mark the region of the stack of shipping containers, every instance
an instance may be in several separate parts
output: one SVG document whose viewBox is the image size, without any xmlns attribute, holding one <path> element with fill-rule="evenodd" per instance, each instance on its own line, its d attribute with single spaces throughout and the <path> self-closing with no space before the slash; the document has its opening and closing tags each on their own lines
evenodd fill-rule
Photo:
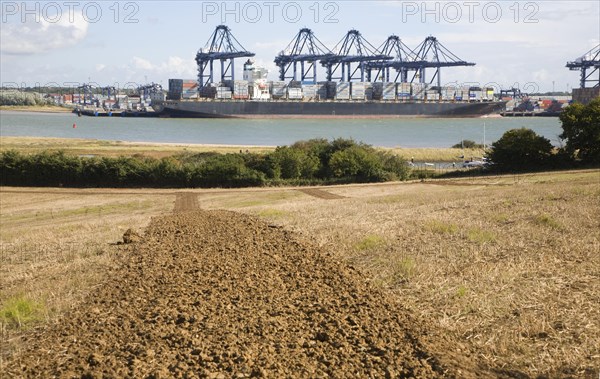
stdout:
<svg viewBox="0 0 600 379">
<path fill-rule="evenodd" d="M 317 93 L 319 100 L 324 100 L 328 98 L 328 82 L 320 82 L 316 85 L 318 86 L 317 91 Z"/>
<path fill-rule="evenodd" d="M 373 84 L 372 95 L 374 100 L 380 100 L 382 99 L 383 89 L 383 83 L 381 82 L 374 82 Z"/>
<path fill-rule="evenodd" d="M 289 82 L 287 90 L 287 98 L 291 100 L 299 100 L 303 98 L 303 96 L 302 83 L 299 81 L 295 81 L 293 80 Z"/>
<path fill-rule="evenodd" d="M 303 96 L 302 88 L 294 87 L 288 87 L 287 92 L 288 99 L 293 100 L 300 100 L 304 97 Z"/>
<path fill-rule="evenodd" d="M 287 90 L 287 86 L 286 82 L 282 81 L 272 81 L 274 82 L 270 82 L 270 90 L 272 98 L 277 99 L 281 99 L 285 97 L 286 95 Z"/>
<path fill-rule="evenodd" d="M 469 91 L 470 87 L 468 86 L 463 86 L 459 89 L 461 90 L 457 92 L 456 100 L 463 101 L 469 101 L 470 97 L 469 96 Z"/>
<path fill-rule="evenodd" d="M 337 86 L 337 82 L 329 81 L 328 81 L 326 85 L 327 87 L 327 97 L 330 99 L 335 99 L 336 97 Z"/>
<path fill-rule="evenodd" d="M 309 100 L 313 100 L 318 98 L 318 91 L 319 85 L 315 84 L 303 84 L 302 87 L 302 92 L 305 99 Z"/>
<path fill-rule="evenodd" d="M 351 84 L 351 99 L 354 100 L 365 100 L 366 94 L 366 84 L 368 83 L 362 82 L 354 82 L 349 84 Z"/>
<path fill-rule="evenodd" d="M 442 93 L 441 91 L 442 100 L 445 101 L 452 101 L 456 99 L 457 88 L 454 86 L 448 86 L 446 87 L 442 87 Z"/>
<path fill-rule="evenodd" d="M 205 86 L 200 88 L 199 92 L 199 96 L 205 98 L 215 98 L 216 96 L 217 89 L 218 88 L 213 85 L 207 85 Z"/>
<path fill-rule="evenodd" d="M 384 82 L 382 87 L 382 100 L 395 100 L 396 98 L 396 83 L 394 82 Z"/>
<path fill-rule="evenodd" d="M 441 87 L 434 86 L 427 89 L 426 93 L 426 97 L 427 101 L 439 102 L 440 98 Z"/>
<path fill-rule="evenodd" d="M 218 86 L 220 87 L 216 87 L 216 98 L 219 99 L 231 99 L 232 97 L 232 92 L 230 88 L 228 87 L 222 86 Z"/>
<path fill-rule="evenodd" d="M 335 99 L 338 100 L 348 100 L 350 99 L 351 91 L 351 84 L 348 82 L 337 82 L 336 85 Z"/>
<path fill-rule="evenodd" d="M 428 86 L 424 83 L 411 83 L 411 99 L 416 100 L 424 100 L 427 87 Z"/>
<path fill-rule="evenodd" d="M 365 101 L 377 100 L 390 101 L 394 100 L 405 101 L 411 100 L 422 101 L 468 101 L 472 102 L 487 101 L 494 101 L 494 88 L 490 87 L 459 86 L 429 87 L 426 83 L 364 82 L 340 82 L 326 81 L 317 83 L 293 81 L 273 81 L 268 83 L 272 99 L 309 100 L 319 100 L 323 101 L 327 99 Z M 211 83 L 199 89 L 197 80 L 189 79 L 169 79 L 167 98 L 171 100 L 194 99 L 199 97 L 208 98 L 245 100 L 251 98 L 251 91 L 248 80 L 225 81 L 218 86 Z M 82 99 L 77 95 L 65 97 L 64 102 L 76 102 Z M 149 107 L 149 101 L 141 103 Z"/>
<path fill-rule="evenodd" d="M 175 100 L 179 100 L 182 98 L 183 90 L 183 80 L 181 79 L 169 79 L 168 99 Z"/>
<path fill-rule="evenodd" d="M 398 101 L 399 100 L 409 100 L 411 95 L 411 84 L 409 83 L 403 82 L 401 83 L 397 83 L 397 89 L 396 87 Z"/>
<path fill-rule="evenodd" d="M 373 100 L 373 83 L 371 82 L 366 82 L 365 89 L 365 96 L 366 100 L 371 101 Z"/>
<path fill-rule="evenodd" d="M 224 82 L 224 86 L 230 88 L 232 92 L 232 99 L 242 99 L 244 100 L 249 98 L 248 81 L 244 80 L 237 80 L 233 81 L 229 80 Z"/>
<path fill-rule="evenodd" d="M 469 90 L 469 101 L 481 101 L 482 99 L 482 89 L 479 87 L 470 87 Z"/>
<path fill-rule="evenodd" d="M 199 94 L 198 89 L 198 83 L 196 80 L 192 79 L 189 79 L 185 80 L 181 80 L 182 86 L 182 98 L 185 99 L 189 99 L 198 98 Z"/>
</svg>

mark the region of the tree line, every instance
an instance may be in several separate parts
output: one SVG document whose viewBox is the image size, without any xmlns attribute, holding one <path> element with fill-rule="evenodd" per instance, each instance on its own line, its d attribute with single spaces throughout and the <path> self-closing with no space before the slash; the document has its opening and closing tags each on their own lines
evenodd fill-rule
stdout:
<svg viewBox="0 0 600 379">
<path fill-rule="evenodd" d="M 561 122 L 563 131 L 559 137 L 565 145 L 556 150 L 547 138 L 537 135 L 534 131 L 525 128 L 509 130 L 497 141 L 492 144 L 488 157 L 492 164 L 491 169 L 502 172 L 511 171 L 529 171 L 552 168 L 586 166 L 598 166 L 600 162 L 600 98 L 597 98 L 586 105 L 576 103 L 572 104 L 562 111 L 559 117 Z"/>
<path fill-rule="evenodd" d="M 38 93 L 25 92 L 19 91 L 0 91 L 0 106 L 38 106 L 55 105 L 54 99 L 50 98 L 45 98 Z"/>
<path fill-rule="evenodd" d="M 107 157 L 82 157 L 67 154 L 61 151 L 48 151 L 27 155 L 13 150 L 4 152 L 0 155 L 0 184 L 21 186 L 130 187 L 241 187 L 275 185 L 328 184 L 359 182 L 363 183 L 396 180 L 405 180 L 409 177 L 410 171 L 406 161 L 401 157 L 352 140 L 339 138 L 331 141 L 316 139 L 298 142 L 290 146 L 282 146 L 266 154 L 248 153 L 222 154 L 212 153 L 183 154 L 159 159 L 138 156 L 113 158 Z"/>
</svg>

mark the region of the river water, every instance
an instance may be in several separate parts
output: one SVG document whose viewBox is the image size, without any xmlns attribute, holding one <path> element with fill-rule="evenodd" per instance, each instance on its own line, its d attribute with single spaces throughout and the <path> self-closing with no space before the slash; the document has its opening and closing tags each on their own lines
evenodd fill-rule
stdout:
<svg viewBox="0 0 600 379">
<path fill-rule="evenodd" d="M 76 138 L 136 142 L 237 145 L 277 146 L 313 138 L 349 138 L 376 146 L 389 147 L 429 147 L 438 148 L 449 147 L 464 139 L 489 144 L 498 139 L 508 130 L 523 127 L 528 128 L 547 138 L 555 145 L 559 144 L 558 136 L 562 131 L 558 118 L 535 117 L 517 118 L 466 118 L 458 119 L 438 118 L 362 119 L 179 119 L 157 118 L 83 117 L 68 113 L 45 113 L 0 111 L 0 136 L 13 136 Z"/>
</svg>

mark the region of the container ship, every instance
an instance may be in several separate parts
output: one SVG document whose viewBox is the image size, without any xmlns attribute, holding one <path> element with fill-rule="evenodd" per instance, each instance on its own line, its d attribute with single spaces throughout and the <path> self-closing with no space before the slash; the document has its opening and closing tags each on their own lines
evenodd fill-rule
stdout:
<svg viewBox="0 0 600 379">
<path fill-rule="evenodd" d="M 170 79 L 166 99 L 155 99 L 152 103 L 153 109 L 162 117 L 215 118 L 267 118 L 271 117 L 306 118 L 344 118 L 443 117 L 477 117 L 505 110 L 506 101 L 495 101 L 494 88 L 466 87 L 435 87 L 420 83 L 366 82 L 320 82 L 315 84 L 309 83 L 277 81 L 266 81 L 265 69 L 256 69 L 250 60 L 244 66 L 244 80 L 234 81 L 225 81 L 216 86 L 206 86 L 199 90 L 197 80 Z"/>
<path fill-rule="evenodd" d="M 397 36 L 392 36 L 379 48 L 375 48 L 363 39 L 359 32 L 352 29 L 333 51 L 325 48 L 309 29 L 302 29 L 290 44 L 274 59 L 280 70 L 279 81 L 268 81 L 268 70 L 257 66 L 248 58 L 243 67 L 243 80 L 234 80 L 234 58 L 255 56 L 243 48 L 231 34 L 228 27 L 219 25 L 209 40 L 209 44 L 195 55 L 199 74 L 198 80 L 170 79 L 167 95 L 152 100 L 152 108 L 162 117 L 219 118 L 316 117 L 321 118 L 466 117 L 477 117 L 505 110 L 506 102 L 497 100 L 493 88 L 468 86 L 441 86 L 439 67 L 475 65 L 460 60 L 448 51 L 433 37 L 429 37 L 415 50 L 408 49 Z M 436 68 L 437 86 L 425 82 L 425 68 Z M 326 68 L 327 81 L 317 81 L 316 66 L 318 61 Z M 213 65 L 217 61 L 221 66 L 221 81 L 213 82 Z M 390 80 L 390 69 L 396 69 L 398 80 Z M 426 56 L 435 50 L 436 63 Z M 413 80 L 408 81 L 407 72 L 415 72 Z M 311 47 L 311 51 L 300 51 L 305 46 Z M 337 69 L 342 75 L 333 78 Z M 447 55 L 451 60 L 439 60 Z M 371 81 L 371 71 L 377 72 Z M 358 65 L 353 72 L 352 63 Z M 360 77 L 353 77 L 359 71 Z"/>
</svg>

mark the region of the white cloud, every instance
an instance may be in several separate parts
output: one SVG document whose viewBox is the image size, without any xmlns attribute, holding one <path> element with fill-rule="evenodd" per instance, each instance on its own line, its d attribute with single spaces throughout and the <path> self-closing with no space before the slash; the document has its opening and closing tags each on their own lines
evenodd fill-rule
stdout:
<svg viewBox="0 0 600 379">
<path fill-rule="evenodd" d="M 54 22 L 49 22 L 43 18 L 37 21 L 33 18 L 27 18 L 24 23 L 3 23 L 0 33 L 0 38 L 2 42 L 0 50 L 3 54 L 20 55 L 30 55 L 63 48 L 75 45 L 80 42 L 86 37 L 88 30 L 88 23 L 80 16 L 75 15 L 73 22 L 69 22 L 68 18 L 62 18 Z"/>
<path fill-rule="evenodd" d="M 134 69 L 147 70 L 154 70 L 155 68 L 150 61 L 147 60 L 139 57 L 133 57 L 132 60 L 132 65 Z"/>
<path fill-rule="evenodd" d="M 97 63 L 99 64 L 96 64 L 95 68 L 97 72 L 99 72 L 105 69 L 106 67 L 106 65 L 101 63 Z"/>
<path fill-rule="evenodd" d="M 139 76 L 147 74 L 151 74 L 163 77 L 195 78 L 197 74 L 196 71 L 196 63 L 192 60 L 183 58 L 176 56 L 169 56 L 166 61 L 155 64 L 148 60 L 140 57 L 134 56 L 131 60 L 129 69 Z"/>
</svg>

